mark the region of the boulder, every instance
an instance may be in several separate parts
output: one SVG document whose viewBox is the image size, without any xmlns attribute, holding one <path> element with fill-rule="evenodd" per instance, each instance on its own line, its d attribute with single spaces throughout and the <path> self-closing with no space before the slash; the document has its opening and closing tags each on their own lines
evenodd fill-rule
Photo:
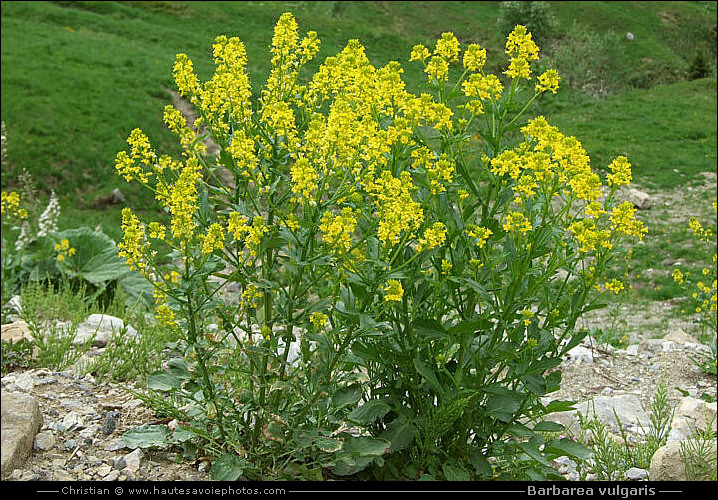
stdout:
<svg viewBox="0 0 718 500">
<path fill-rule="evenodd" d="M 650 197 L 647 193 L 640 191 L 634 188 L 628 190 L 626 198 L 631 203 L 640 210 L 646 210 L 650 209 L 652 203 Z"/>
<path fill-rule="evenodd" d="M 3 477 L 19 467 L 27 458 L 33 446 L 34 439 L 42 424 L 42 417 L 38 402 L 34 397 L 24 394 L 3 391 L 0 395 L 2 400 L 1 411 L 1 456 L 0 473 Z"/>
<path fill-rule="evenodd" d="M 704 431 L 711 430 L 716 433 L 716 413 L 717 406 L 716 402 L 711 403 L 695 398 L 689 396 L 681 399 L 676 408 L 671 425 L 671 429 L 668 438 L 669 441 L 679 441 L 690 437 L 697 431 Z"/>
<path fill-rule="evenodd" d="M 639 399 L 635 395 L 597 396 L 589 401 L 580 402 L 575 405 L 576 410 L 565 412 L 559 412 L 547 415 L 547 419 L 564 425 L 573 435 L 578 435 L 580 428 L 576 413 L 580 411 L 583 416 L 589 419 L 596 418 L 609 428 L 617 429 L 618 425 L 617 416 L 624 428 L 630 431 L 640 432 L 641 427 L 648 429 L 650 422 L 650 418 L 643 408 Z"/>
<path fill-rule="evenodd" d="M 14 344 L 21 340 L 26 340 L 29 342 L 33 342 L 33 336 L 28 324 L 24 321 L 15 321 L 15 322 L 2 325 L 0 332 L 0 339 L 4 342 L 11 342 Z M 39 349 L 35 346 L 33 349 L 32 358 L 36 359 L 39 353 Z"/>
<path fill-rule="evenodd" d="M 125 325 L 122 319 L 113 316 L 100 314 L 92 314 L 82 323 L 78 325 L 73 343 L 73 345 L 78 345 L 83 344 L 95 335 L 92 345 L 98 347 L 105 347 L 114 334 L 119 334 L 125 327 Z M 132 336 L 136 336 L 137 332 L 132 326 L 128 325 L 126 327 L 126 334 Z"/>
</svg>

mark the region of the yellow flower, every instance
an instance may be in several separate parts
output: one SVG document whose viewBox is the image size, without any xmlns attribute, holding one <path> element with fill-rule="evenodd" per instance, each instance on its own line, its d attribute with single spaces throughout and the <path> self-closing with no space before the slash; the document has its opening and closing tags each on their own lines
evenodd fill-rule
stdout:
<svg viewBox="0 0 718 500">
<path fill-rule="evenodd" d="M 412 49 L 410 56 L 410 61 L 415 61 L 417 60 L 422 62 L 427 59 L 430 55 L 428 48 L 420 44 L 416 44 Z"/>
<path fill-rule="evenodd" d="M 480 71 L 484 67 L 486 60 L 486 50 L 477 44 L 470 44 L 465 51 L 463 59 L 463 66 L 468 70 L 474 72 Z"/>
<path fill-rule="evenodd" d="M 429 81 L 436 82 L 443 82 L 448 80 L 449 69 L 449 65 L 447 61 L 441 57 L 433 56 L 426 65 L 425 72 L 429 77 Z"/>
<path fill-rule="evenodd" d="M 532 226 L 530 222 L 525 217 L 522 213 L 518 212 L 510 212 L 507 216 L 503 226 L 503 229 L 508 232 L 517 231 L 521 232 L 523 234 L 527 232 L 532 230 Z"/>
<path fill-rule="evenodd" d="M 631 166 L 626 157 L 622 156 L 618 156 L 609 166 L 612 173 L 607 176 L 609 186 L 617 185 L 616 186 L 631 184 L 630 183 L 632 179 Z"/>
<path fill-rule="evenodd" d="M 684 276 L 682 272 L 678 269 L 674 269 L 672 273 L 673 281 L 679 284 L 683 284 L 684 282 Z"/>
<path fill-rule="evenodd" d="M 642 222 L 635 219 L 635 208 L 633 204 L 627 201 L 613 209 L 610 218 L 613 230 L 624 234 L 637 237 L 641 240 L 648 231 L 644 226 Z"/>
<path fill-rule="evenodd" d="M 453 267 L 452 263 L 448 260 L 444 259 L 442 259 L 441 266 L 441 273 L 442 275 L 446 275 L 450 272 Z"/>
<path fill-rule="evenodd" d="M 117 245 L 120 250 L 118 254 L 121 258 L 125 258 L 130 270 L 138 270 L 142 271 L 146 268 L 146 263 L 144 259 L 145 254 L 148 248 L 148 244 L 145 237 L 145 230 L 144 226 L 132 212 L 130 208 L 124 208 L 122 211 L 122 223 L 121 227 L 124 233 L 123 240 Z"/>
<path fill-rule="evenodd" d="M 327 323 L 329 317 L 325 314 L 320 312 L 313 312 L 310 316 L 310 321 L 316 329 L 323 329 Z"/>
<path fill-rule="evenodd" d="M 430 227 L 425 230 L 423 238 L 420 239 L 418 244 L 417 251 L 420 252 L 424 250 L 430 250 L 442 245 L 445 241 L 446 237 L 446 228 L 444 224 L 440 222 L 436 222 Z"/>
<path fill-rule="evenodd" d="M 617 294 L 624 289 L 624 284 L 616 279 L 612 279 L 610 282 L 606 282 L 604 285 L 605 289 L 613 292 Z"/>
<path fill-rule="evenodd" d="M 550 91 L 555 95 L 559 86 L 560 75 L 559 77 L 557 70 L 550 69 L 545 72 L 538 77 L 538 81 L 535 86 L 536 92 L 541 92 Z"/>
<path fill-rule="evenodd" d="M 484 227 L 480 227 L 472 224 L 466 227 L 466 234 L 470 237 L 477 239 L 476 244 L 480 249 L 484 247 L 488 239 L 493 233 L 490 229 Z"/>
<path fill-rule="evenodd" d="M 312 201 L 312 194 L 317 187 L 316 182 L 318 178 L 318 174 L 307 158 L 300 158 L 291 166 L 292 192 L 300 195 Z"/>
<path fill-rule="evenodd" d="M 206 254 L 212 253 L 215 250 L 221 250 L 224 246 L 224 232 L 220 224 L 214 223 L 209 226 L 207 233 L 204 237 L 202 252 Z"/>
<path fill-rule="evenodd" d="M 401 301 L 403 294 L 404 290 L 399 281 L 392 279 L 388 281 L 386 286 L 382 288 L 386 293 L 385 300 L 388 301 Z"/>
<path fill-rule="evenodd" d="M 348 207 L 344 207 L 341 212 L 341 215 L 335 215 L 328 211 L 323 213 L 320 224 L 320 229 L 322 232 L 322 237 L 330 247 L 343 253 L 348 252 L 351 247 L 352 241 L 352 236 L 356 227 L 356 216 L 353 210 Z"/>
<path fill-rule="evenodd" d="M 459 42 L 453 33 L 445 31 L 437 41 L 434 52 L 434 54 L 439 55 L 448 62 L 453 62 L 458 60 L 459 50 Z"/>
</svg>

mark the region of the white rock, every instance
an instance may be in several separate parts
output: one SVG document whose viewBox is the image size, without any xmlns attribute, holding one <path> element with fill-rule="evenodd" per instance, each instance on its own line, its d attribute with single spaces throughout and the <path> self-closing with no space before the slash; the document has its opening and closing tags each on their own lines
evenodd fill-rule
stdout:
<svg viewBox="0 0 718 500">
<path fill-rule="evenodd" d="M 112 470 L 112 466 L 108 464 L 104 464 L 97 468 L 96 472 L 98 476 L 103 477 L 107 476 Z"/>
<path fill-rule="evenodd" d="M 123 320 L 114 316 L 99 314 L 92 314 L 82 323 L 77 328 L 73 342 L 73 346 L 83 344 L 89 340 L 94 334 L 93 346 L 105 347 L 114 334 L 119 334 L 126 327 L 126 334 L 133 337 L 137 335 L 137 331 L 130 325 L 125 325 Z"/>
<path fill-rule="evenodd" d="M 102 478 L 102 481 L 115 481 L 119 478 L 120 474 L 120 470 L 112 470 L 112 471 L 108 473 L 105 477 Z"/>
<path fill-rule="evenodd" d="M 140 448 L 137 448 L 130 453 L 124 456 L 126 467 L 136 473 L 139 469 L 140 464 L 144 454 Z"/>
<path fill-rule="evenodd" d="M 575 347 L 566 353 L 567 360 L 576 363 L 586 362 L 590 363 L 594 361 L 595 356 L 593 350 L 580 345 Z"/>
<path fill-rule="evenodd" d="M 648 470 L 632 467 L 626 471 L 625 474 L 626 479 L 633 481 L 637 481 L 645 479 L 648 477 Z"/>
</svg>

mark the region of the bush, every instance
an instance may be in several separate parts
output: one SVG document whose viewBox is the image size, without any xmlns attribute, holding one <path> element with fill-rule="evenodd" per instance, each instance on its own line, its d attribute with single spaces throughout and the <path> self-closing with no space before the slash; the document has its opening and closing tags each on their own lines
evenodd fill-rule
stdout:
<svg viewBox="0 0 718 500">
<path fill-rule="evenodd" d="M 297 78 L 303 65 L 316 55 L 320 43 L 314 31 L 300 39 L 294 16 L 284 13 L 276 25 L 272 46 L 272 71 L 258 101 L 252 102 L 243 43 L 236 38 L 217 37 L 213 50 L 217 70 L 211 79 L 200 84 L 186 55 L 178 54 L 173 73 L 180 93 L 197 107 L 202 121 L 222 150 L 218 157 L 208 157 L 201 142 L 177 110 L 167 105 L 164 119 L 183 144 L 183 159 L 157 154 L 142 130 L 134 129 L 116 160 L 117 173 L 152 190 L 171 216 L 170 225 L 142 222 L 129 207 L 123 210 L 120 255 L 154 285 L 157 320 L 178 330 L 182 355 L 147 380 L 159 410 L 191 424 L 170 431 L 157 428 L 136 430 L 127 438 L 150 447 L 178 441 L 177 432 L 215 458 L 210 474 L 214 479 L 346 476 L 385 479 L 558 478 L 547 460 L 560 455 L 585 456 L 588 450 L 569 440 L 544 436 L 562 427 L 544 420 L 547 413 L 571 408 L 571 403 L 541 399 L 559 388 L 561 355 L 583 339 L 574 326 L 583 312 L 594 307 L 597 291 L 617 290 L 624 284 L 602 278 L 626 239 L 641 238 L 646 231 L 629 203 L 615 204 L 614 191 L 631 180 L 630 163 L 621 156 L 611 164 L 606 198 L 582 146 L 539 117 L 525 122 L 524 113 L 541 94 L 557 91 L 560 76 L 552 69 L 534 78 L 530 70 L 539 50 L 524 26 L 516 26 L 506 44 L 511 63 L 502 77 L 483 72 L 487 52 L 475 43 L 463 49 L 461 80 L 449 87 L 451 65 L 460 61 L 461 45 L 452 33 L 443 33 L 433 50 L 415 45 L 409 60 L 420 62 L 437 97 L 407 93 L 397 61 L 378 69 L 371 65 L 358 41 L 352 39 L 338 55 L 328 57 L 308 83 Z M 240 290 L 237 299 L 220 295 L 231 285 Z"/>
<path fill-rule="evenodd" d="M 548 2 L 540 1 L 501 1 L 498 21 L 502 34 L 507 37 L 516 25 L 524 25 L 532 34 L 536 42 L 540 44 L 546 43 L 555 33 L 557 23 L 555 18 L 551 12 L 550 6 Z"/>
</svg>

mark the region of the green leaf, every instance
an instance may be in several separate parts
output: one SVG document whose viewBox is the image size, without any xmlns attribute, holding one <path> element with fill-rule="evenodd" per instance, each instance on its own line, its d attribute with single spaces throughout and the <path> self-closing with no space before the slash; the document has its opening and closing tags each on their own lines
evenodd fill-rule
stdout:
<svg viewBox="0 0 718 500">
<path fill-rule="evenodd" d="M 462 467 L 458 465 L 452 465 L 445 463 L 441 466 L 447 481 L 469 481 L 471 478 L 471 474 Z"/>
<path fill-rule="evenodd" d="M 550 462 L 546 458 L 538 449 L 535 445 L 530 442 L 520 442 L 516 444 L 522 451 L 538 462 L 544 465 L 551 466 Z"/>
<path fill-rule="evenodd" d="M 446 337 L 446 331 L 443 327 L 440 322 L 430 319 L 419 319 L 411 323 L 411 328 L 416 332 L 422 335 L 426 340 L 435 339 L 441 339 Z"/>
<path fill-rule="evenodd" d="M 337 390 L 332 397 L 332 402 L 337 409 L 340 409 L 359 402 L 363 394 L 361 385 L 357 384 L 353 384 Z"/>
<path fill-rule="evenodd" d="M 549 421 L 542 421 L 535 425 L 533 429 L 534 431 L 549 432 L 559 432 L 565 430 L 565 427 L 561 424 L 555 422 Z"/>
<path fill-rule="evenodd" d="M 506 393 L 493 395 L 488 398 L 486 404 L 486 408 L 487 414 L 503 422 L 510 422 L 512 419 L 514 414 L 520 407 L 522 402 L 522 398 L 520 395 L 507 391 Z"/>
<path fill-rule="evenodd" d="M 431 369 L 418 358 L 414 358 L 414 366 L 417 371 L 423 378 L 427 380 L 432 387 L 436 390 L 438 394 L 442 395 L 444 394 L 444 390 L 439 381 L 434 371 Z"/>
<path fill-rule="evenodd" d="M 169 431 L 166 426 L 160 425 L 151 425 L 131 429 L 125 432 L 122 437 L 126 445 L 131 449 L 157 447 L 163 448 L 168 445 L 167 438 Z"/>
<path fill-rule="evenodd" d="M 385 431 L 381 434 L 381 438 L 385 439 L 390 442 L 390 451 L 393 452 L 399 451 L 406 448 L 414 440 L 416 428 L 406 419 L 400 417 L 391 422 L 387 427 Z"/>
<path fill-rule="evenodd" d="M 326 437 L 321 436 L 314 439 L 314 444 L 321 450 L 327 452 L 336 452 L 342 448 L 342 440 Z"/>
<path fill-rule="evenodd" d="M 390 409 L 389 405 L 382 400 L 372 399 L 350 412 L 347 418 L 352 421 L 359 424 L 366 425 L 370 424 L 387 414 Z"/>
<path fill-rule="evenodd" d="M 535 394 L 541 396 L 545 395 L 547 389 L 546 382 L 542 376 L 538 374 L 526 374 L 522 379 L 528 389 Z"/>
<path fill-rule="evenodd" d="M 177 378 L 184 380 L 191 379 L 192 375 L 187 367 L 185 360 L 178 358 L 173 358 L 167 362 L 167 366 L 168 372 Z"/>
<path fill-rule="evenodd" d="M 364 457 L 359 456 L 351 458 L 343 458 L 338 460 L 336 464 L 332 469 L 332 473 L 341 476 L 353 475 L 361 471 L 365 468 L 372 462 L 374 458 L 370 456 Z"/>
<path fill-rule="evenodd" d="M 390 443 L 384 439 L 367 436 L 351 436 L 344 439 L 342 450 L 342 456 L 367 456 L 378 457 L 390 450 Z"/>
<path fill-rule="evenodd" d="M 576 401 L 564 400 L 554 400 L 549 403 L 545 408 L 545 414 L 551 413 L 567 411 L 571 411 L 577 409 L 573 406 L 576 404 Z"/>
<path fill-rule="evenodd" d="M 210 471 L 210 479 L 218 481 L 236 481 L 243 472 L 246 461 L 242 458 L 232 453 L 225 453 L 212 464 Z"/>
<path fill-rule="evenodd" d="M 148 376 L 147 383 L 149 389 L 160 391 L 167 391 L 179 389 L 181 384 L 181 380 L 171 373 L 163 371 L 159 371 Z"/>
<path fill-rule="evenodd" d="M 560 438 L 552 441 L 546 444 L 544 452 L 549 453 L 554 453 L 558 456 L 567 456 L 581 460 L 585 460 L 593 456 L 593 451 L 585 446 L 568 438 Z"/>
</svg>

